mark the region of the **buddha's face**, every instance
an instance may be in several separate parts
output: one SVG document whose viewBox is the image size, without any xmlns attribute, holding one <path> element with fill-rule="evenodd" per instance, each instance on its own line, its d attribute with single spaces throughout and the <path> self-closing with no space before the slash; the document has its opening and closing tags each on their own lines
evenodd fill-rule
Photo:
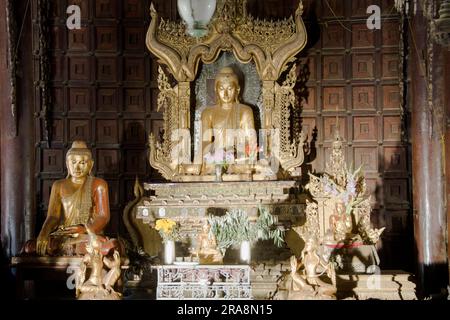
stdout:
<svg viewBox="0 0 450 320">
<path fill-rule="evenodd" d="M 80 155 L 72 154 L 67 157 L 67 165 L 69 173 L 72 177 L 76 178 L 80 178 L 88 175 L 92 168 L 93 164 L 93 162 L 90 156 L 86 155 Z"/>
<path fill-rule="evenodd" d="M 236 102 L 236 99 L 239 92 L 239 90 L 238 86 L 233 79 L 225 78 L 224 78 L 219 81 L 218 81 L 216 89 L 219 100 L 223 103 L 231 103 Z"/>
</svg>

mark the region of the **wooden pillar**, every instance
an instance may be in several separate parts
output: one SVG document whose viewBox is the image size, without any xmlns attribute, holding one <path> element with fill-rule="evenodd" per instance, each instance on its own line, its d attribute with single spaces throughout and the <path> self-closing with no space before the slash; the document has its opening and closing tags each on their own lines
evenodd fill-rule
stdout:
<svg viewBox="0 0 450 320">
<path fill-rule="evenodd" d="M 446 228 L 444 157 L 444 129 L 442 92 L 449 89 L 443 87 L 443 65 L 442 51 L 427 34 L 428 30 L 428 22 L 421 12 L 417 12 L 411 22 L 410 61 L 410 75 L 411 83 L 410 90 L 412 122 L 411 126 L 412 150 L 414 225 L 414 232 L 418 261 L 417 270 L 419 294 L 425 296 L 442 294 L 442 289 L 447 287 L 448 279 L 446 243 Z"/>
<path fill-rule="evenodd" d="M 10 70 L 11 66 L 8 62 L 8 50 L 9 46 L 6 20 L 6 1 L 1 1 L 0 6 L 0 85 L 1 139 L 1 153 L 0 157 L 1 173 L 1 240 L 4 253 L 8 256 L 17 255 L 26 239 L 32 236 L 34 198 L 33 177 L 33 165 L 34 161 L 33 148 L 34 127 L 33 122 L 33 86 L 32 51 L 31 12 L 30 8 L 26 12 L 26 7 L 27 1 L 13 1 L 17 19 L 17 33 L 18 35 L 25 13 L 27 12 L 18 51 L 19 61 L 17 83 L 17 99 L 18 135 L 14 133 L 14 118 L 11 111 L 11 93 Z"/>
<path fill-rule="evenodd" d="M 445 94 L 445 98 L 446 120 L 446 148 L 445 152 L 446 156 L 446 183 L 447 205 L 447 262 L 450 262 L 450 242 L 449 244 L 450 236 L 450 90 L 446 89 L 448 90 L 444 90 Z M 450 46 L 445 53 L 445 88 L 450 88 Z M 450 278 L 450 263 L 449 265 L 449 280 Z"/>
</svg>

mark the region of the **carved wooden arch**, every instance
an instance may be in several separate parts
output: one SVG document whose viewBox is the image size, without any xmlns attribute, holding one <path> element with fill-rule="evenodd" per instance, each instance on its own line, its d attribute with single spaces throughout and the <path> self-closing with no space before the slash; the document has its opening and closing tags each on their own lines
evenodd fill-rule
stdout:
<svg viewBox="0 0 450 320">
<path fill-rule="evenodd" d="M 151 21 L 146 38 L 146 44 L 149 50 L 159 58 L 161 62 L 167 66 L 177 81 L 182 82 L 191 82 L 195 79 L 200 61 L 209 64 L 214 62 L 222 51 L 231 51 L 240 62 L 247 63 L 254 59 L 261 81 L 277 81 L 288 63 L 293 61 L 293 57 L 305 47 L 307 40 L 306 29 L 301 16 L 303 9 L 301 1 L 294 17 L 280 21 L 270 22 L 262 20 L 257 20 L 250 16 L 229 18 L 227 14 L 223 12 L 215 17 L 211 23 L 209 35 L 197 40 L 185 34 L 183 24 L 160 20 L 152 3 L 150 10 Z M 274 45 L 269 46 L 264 39 L 264 35 L 274 38 L 278 35 L 282 35 Z M 260 32 L 266 32 L 263 36 L 257 37 Z"/>
</svg>

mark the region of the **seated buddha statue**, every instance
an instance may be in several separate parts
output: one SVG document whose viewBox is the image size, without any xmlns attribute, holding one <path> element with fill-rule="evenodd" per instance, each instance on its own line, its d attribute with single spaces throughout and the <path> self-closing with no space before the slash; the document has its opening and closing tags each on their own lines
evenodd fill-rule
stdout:
<svg viewBox="0 0 450 320">
<path fill-rule="evenodd" d="M 338 200 L 335 204 L 335 208 L 334 213 L 330 216 L 329 221 L 330 227 L 334 240 L 339 242 L 343 241 L 347 238 L 351 237 L 350 235 L 352 231 L 352 225 L 353 227 L 352 219 L 351 215 L 346 213 L 346 205 L 342 200 Z"/>
<path fill-rule="evenodd" d="M 83 141 L 74 141 L 66 156 L 66 165 L 68 169 L 68 176 L 53 183 L 49 203 L 47 216 L 37 239 L 28 241 L 24 246 L 23 253 L 30 254 L 36 253 L 41 256 L 48 255 L 54 256 L 67 255 L 80 255 L 86 253 L 86 245 L 89 240 L 87 233 L 86 226 L 96 234 L 102 242 L 105 254 L 111 249 L 120 247 L 118 241 L 101 236 L 110 219 L 110 214 L 108 192 L 108 186 L 105 180 L 90 175 L 94 164 L 91 152 Z"/>
<path fill-rule="evenodd" d="M 210 232 L 210 224 L 207 222 L 205 222 L 202 227 L 202 231 L 197 238 L 197 248 L 192 252 L 198 256 L 200 264 L 222 264 L 222 255 L 218 249 L 216 240 L 214 236 Z"/>
<path fill-rule="evenodd" d="M 244 166 L 248 163 L 251 151 L 256 155 L 256 144 L 257 142 L 254 121 L 253 111 L 251 107 L 239 102 L 239 98 L 240 88 L 238 78 L 233 69 L 229 67 L 225 67 L 218 72 L 215 81 L 215 92 L 217 104 L 206 108 L 201 115 L 201 152 L 202 174 L 211 174 L 214 170 L 214 164 L 221 163 L 232 164 L 228 167 L 237 174 L 240 168 L 249 168 Z"/>
</svg>

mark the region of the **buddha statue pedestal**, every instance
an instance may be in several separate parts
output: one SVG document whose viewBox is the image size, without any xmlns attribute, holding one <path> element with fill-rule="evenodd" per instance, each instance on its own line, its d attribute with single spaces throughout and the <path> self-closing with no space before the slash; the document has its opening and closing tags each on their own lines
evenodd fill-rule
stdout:
<svg viewBox="0 0 450 320">
<path fill-rule="evenodd" d="M 297 224 L 301 221 L 305 201 L 298 191 L 298 183 L 294 181 L 281 181 L 249 182 L 242 181 L 238 182 L 206 182 L 176 183 L 144 184 L 144 189 L 155 192 L 154 195 L 142 199 L 136 209 L 136 218 L 146 224 L 152 225 L 159 218 L 169 218 L 180 222 L 183 234 L 194 237 L 200 233 L 205 220 L 209 214 L 218 215 L 223 214 L 230 209 L 237 208 L 245 210 L 250 217 L 256 217 L 259 206 L 268 207 L 271 213 L 277 215 L 278 223 L 288 227 Z"/>
<path fill-rule="evenodd" d="M 160 183 L 145 183 L 143 188 L 136 180 L 135 189 L 136 199 L 129 203 L 124 211 L 124 221 L 134 245 L 140 253 L 155 257 L 161 252 L 162 246 L 158 232 L 154 228 L 157 219 L 172 219 L 179 222 L 181 236 L 187 240 L 191 240 L 189 247 L 185 246 L 186 242 L 181 244 L 184 256 L 176 254 L 178 258 L 187 257 L 189 248 L 195 247 L 198 235 L 202 233 L 202 227 L 205 223 L 209 215 L 222 215 L 233 209 L 245 210 L 250 219 L 256 220 L 259 207 L 266 208 L 277 217 L 277 224 L 288 229 L 295 225 L 300 225 L 305 219 L 304 211 L 305 205 L 305 195 L 300 193 L 298 181 L 290 181 L 267 181 L 263 182 L 251 181 L 221 182 Z"/>
</svg>

